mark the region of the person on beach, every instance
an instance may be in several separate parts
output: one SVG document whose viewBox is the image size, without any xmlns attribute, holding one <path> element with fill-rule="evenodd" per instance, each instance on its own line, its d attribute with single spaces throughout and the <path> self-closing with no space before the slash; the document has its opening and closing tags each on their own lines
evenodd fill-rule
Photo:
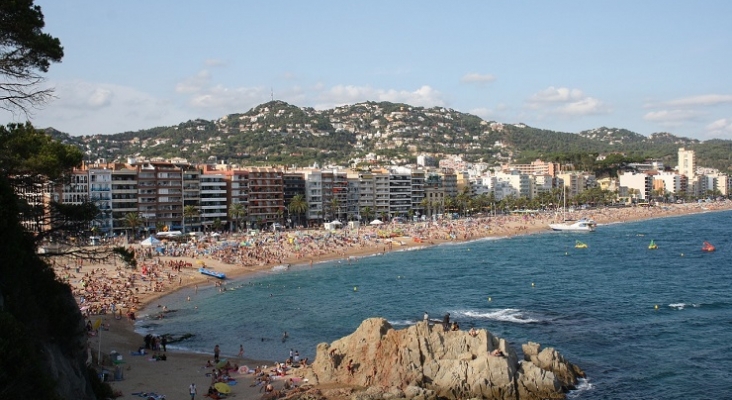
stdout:
<svg viewBox="0 0 732 400">
<path fill-rule="evenodd" d="M 219 362 L 220 358 L 220 348 L 218 344 L 216 344 L 214 348 L 214 362 L 217 363 Z"/>
<path fill-rule="evenodd" d="M 244 352 L 243 345 L 240 344 L 240 348 L 239 350 L 238 357 L 243 357 Z"/>
<path fill-rule="evenodd" d="M 194 400 L 197 393 L 197 389 L 195 383 L 192 383 L 189 387 L 189 393 L 191 397 L 191 400 Z"/>
</svg>

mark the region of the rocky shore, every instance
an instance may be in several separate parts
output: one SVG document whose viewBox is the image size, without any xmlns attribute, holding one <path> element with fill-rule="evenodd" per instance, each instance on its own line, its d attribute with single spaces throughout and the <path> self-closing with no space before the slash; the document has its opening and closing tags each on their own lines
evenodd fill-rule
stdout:
<svg viewBox="0 0 732 400">
<path fill-rule="evenodd" d="M 522 346 L 523 357 L 504 340 L 485 330 L 467 331 L 444 329 L 442 324 L 423 321 L 405 329 L 395 330 L 385 319 L 373 318 L 364 321 L 353 334 L 330 343 L 318 344 L 316 360 L 311 367 L 293 371 L 314 386 L 312 390 L 303 390 L 298 395 L 287 398 L 348 397 L 354 400 L 398 399 L 458 399 L 471 398 L 511 400 L 522 399 L 562 399 L 584 374 L 580 368 L 567 361 L 552 348 L 541 349 L 540 344 L 528 343 Z"/>
</svg>

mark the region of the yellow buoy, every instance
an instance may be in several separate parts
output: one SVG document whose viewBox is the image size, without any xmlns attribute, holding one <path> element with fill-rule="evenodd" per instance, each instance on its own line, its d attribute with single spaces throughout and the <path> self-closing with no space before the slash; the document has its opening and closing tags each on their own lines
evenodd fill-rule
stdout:
<svg viewBox="0 0 732 400">
<path fill-rule="evenodd" d="M 491 297 L 488 297 L 488 300 L 489 302 L 493 300 L 492 299 Z"/>
<path fill-rule="evenodd" d="M 654 305 L 654 309 L 658 310 L 656 309 L 658 309 L 658 305 Z"/>
<path fill-rule="evenodd" d="M 357 291 L 358 289 L 355 285 L 353 289 L 355 291 Z"/>
<path fill-rule="evenodd" d="M 536 285 L 532 282 L 531 285 L 533 287 Z"/>
</svg>

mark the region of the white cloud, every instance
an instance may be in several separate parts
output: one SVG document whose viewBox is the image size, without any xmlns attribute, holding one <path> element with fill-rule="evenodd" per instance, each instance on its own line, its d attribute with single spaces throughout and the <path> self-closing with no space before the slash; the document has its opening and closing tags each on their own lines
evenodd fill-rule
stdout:
<svg viewBox="0 0 732 400">
<path fill-rule="evenodd" d="M 527 107 L 543 114 L 550 114 L 561 115 L 571 117 L 609 113 L 611 111 L 606 104 L 597 98 L 585 96 L 582 90 L 563 87 L 555 87 L 551 86 L 546 89 L 540 91 L 530 96 L 527 102 Z"/>
<path fill-rule="evenodd" d="M 644 120 L 667 124 L 670 123 L 677 123 L 697 118 L 700 114 L 698 112 L 691 110 L 677 109 L 675 110 L 663 110 L 648 112 L 643 117 Z"/>
<path fill-rule="evenodd" d="M 460 83 L 479 84 L 485 84 L 493 82 L 496 78 L 490 74 L 469 73 L 465 75 L 460 79 Z"/>
<path fill-rule="evenodd" d="M 732 119 L 723 118 L 715 121 L 711 123 L 706 126 L 707 136 L 711 137 L 724 138 L 728 139 L 732 138 Z"/>
<path fill-rule="evenodd" d="M 698 106 L 708 106 L 728 103 L 732 103 L 732 95 L 706 94 L 708 95 L 702 95 L 683 98 L 672 100 L 665 103 L 668 105 L 677 107 Z"/>
<path fill-rule="evenodd" d="M 162 125 L 169 125 L 190 119 L 190 117 L 169 101 L 129 87 L 111 84 L 76 80 L 72 81 L 48 82 L 55 86 L 55 98 L 32 116 L 31 123 L 40 128 L 52 127 L 73 135 L 109 134 L 149 128 Z"/>
<path fill-rule="evenodd" d="M 548 88 L 536 93 L 529 98 L 529 103 L 556 103 L 574 101 L 582 99 L 583 93 L 580 89 L 571 89 L 563 87 L 557 88 L 550 86 Z"/>
<path fill-rule="evenodd" d="M 189 105 L 194 108 L 217 109 L 221 109 L 221 116 L 227 112 L 241 112 L 245 111 L 255 104 L 259 103 L 269 95 L 269 90 L 262 87 L 257 87 L 249 88 L 245 87 L 229 89 L 219 85 L 200 90 L 189 99 Z"/>
<path fill-rule="evenodd" d="M 572 116 L 576 116 L 607 113 L 608 111 L 607 107 L 599 99 L 588 97 L 578 101 L 572 102 L 557 108 L 556 112 L 560 114 Z"/>
<path fill-rule="evenodd" d="M 475 108 L 468 111 L 471 114 L 475 115 L 484 119 L 487 120 L 491 119 L 494 114 L 494 112 L 492 109 L 484 107 L 478 107 L 480 108 Z"/>
<path fill-rule="evenodd" d="M 175 91 L 182 94 L 189 93 L 196 93 L 205 89 L 209 84 L 210 86 L 211 76 L 208 70 L 201 70 L 200 72 L 193 76 L 187 78 L 177 84 L 176 83 Z"/>
<path fill-rule="evenodd" d="M 377 89 L 366 86 L 338 85 L 322 91 L 318 97 L 318 104 L 314 108 L 323 109 L 346 104 L 352 104 L 364 101 L 386 101 L 426 107 L 441 106 L 445 105 L 442 94 L 429 86 L 423 86 L 414 91 L 410 91 L 390 89 Z"/>
<path fill-rule="evenodd" d="M 208 67 L 219 67 L 226 66 L 227 62 L 223 60 L 217 59 L 208 59 L 204 61 L 204 65 Z"/>
<path fill-rule="evenodd" d="M 99 108 L 108 106 L 112 102 L 113 92 L 109 89 L 100 87 L 93 90 L 93 91 L 89 96 L 87 102 L 88 105 L 93 108 Z"/>
</svg>

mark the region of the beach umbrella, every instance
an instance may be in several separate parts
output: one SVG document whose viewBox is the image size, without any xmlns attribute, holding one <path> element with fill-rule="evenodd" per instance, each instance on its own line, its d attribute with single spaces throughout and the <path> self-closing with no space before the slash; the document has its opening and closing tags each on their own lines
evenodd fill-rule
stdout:
<svg viewBox="0 0 732 400">
<path fill-rule="evenodd" d="M 380 225 L 384 223 L 381 220 L 377 219 L 376 219 L 372 221 L 371 220 L 370 225 Z"/>
<path fill-rule="evenodd" d="M 227 362 L 227 359 L 221 359 L 216 365 L 215 367 L 218 369 L 220 369 L 226 366 Z"/>
<path fill-rule="evenodd" d="M 342 223 L 340 221 L 336 220 L 335 220 L 330 223 L 333 225 L 342 225 Z"/>
<path fill-rule="evenodd" d="M 220 393 L 225 394 L 229 394 L 231 391 L 231 387 L 227 384 L 222 382 L 218 382 L 214 384 L 214 388 Z"/>
</svg>

